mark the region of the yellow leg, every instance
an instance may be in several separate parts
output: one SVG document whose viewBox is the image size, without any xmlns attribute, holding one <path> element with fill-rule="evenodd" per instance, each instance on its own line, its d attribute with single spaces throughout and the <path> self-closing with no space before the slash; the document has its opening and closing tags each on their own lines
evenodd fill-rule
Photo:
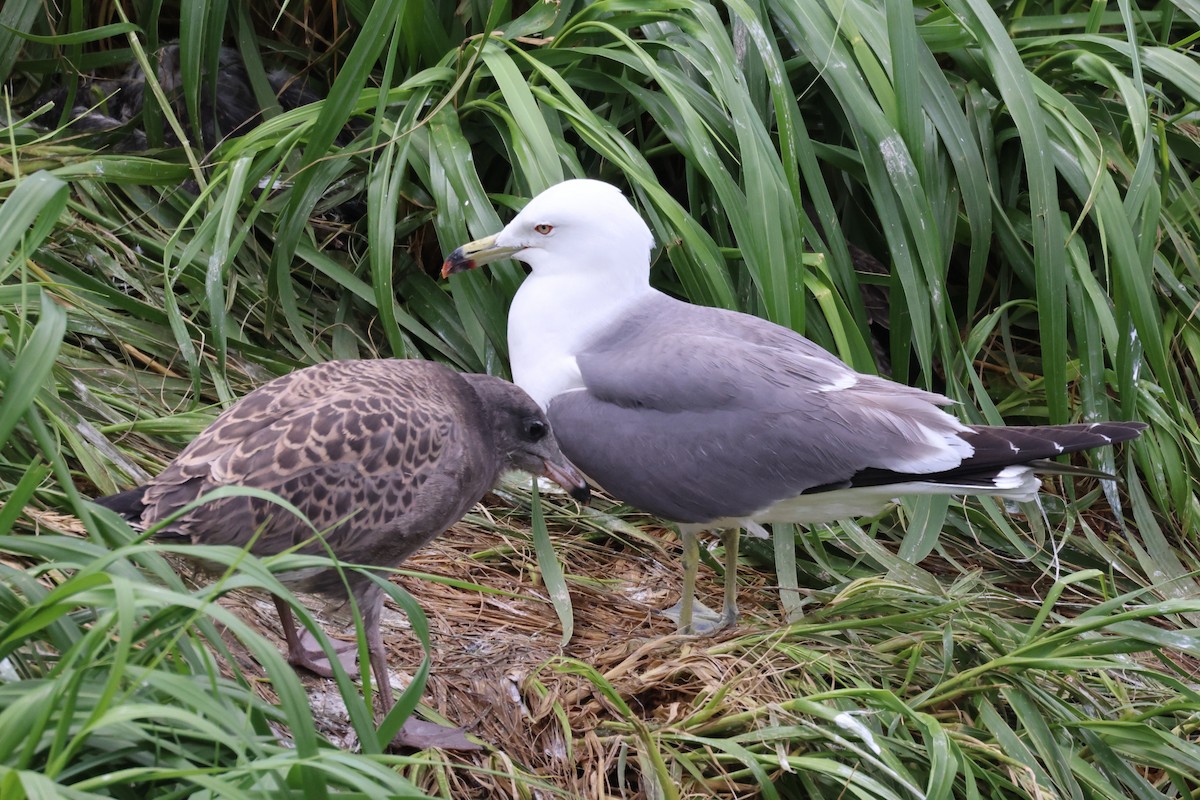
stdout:
<svg viewBox="0 0 1200 800">
<path fill-rule="evenodd" d="M 725 551 L 724 602 L 720 624 L 721 628 L 729 627 L 736 623 L 738 614 L 737 605 L 737 581 L 736 577 L 740 539 L 740 528 L 731 528 L 724 531 L 722 535 Z"/>
<path fill-rule="evenodd" d="M 683 548 L 682 558 L 684 571 L 682 591 L 679 603 L 679 617 L 677 621 L 677 629 L 679 633 L 689 635 L 695 632 L 693 624 L 693 615 L 695 599 L 695 585 L 699 562 L 699 546 L 697 532 L 684 528 L 681 531 L 681 541 Z"/>
<path fill-rule="evenodd" d="M 675 605 L 662 613 L 676 621 L 678 633 L 689 635 L 707 635 L 721 630 L 731 624 L 736 618 L 736 567 L 739 530 L 735 529 L 722 534 L 726 550 L 726 576 L 724 613 L 720 616 L 695 599 L 695 588 L 699 562 L 699 548 L 698 535 L 702 529 L 681 525 L 679 529 L 682 547 L 683 581 L 680 599 Z"/>
</svg>

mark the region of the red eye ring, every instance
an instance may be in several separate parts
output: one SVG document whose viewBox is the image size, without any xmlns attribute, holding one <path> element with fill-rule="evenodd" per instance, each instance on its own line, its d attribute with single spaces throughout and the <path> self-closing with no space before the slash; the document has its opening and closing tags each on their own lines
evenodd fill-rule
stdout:
<svg viewBox="0 0 1200 800">
<path fill-rule="evenodd" d="M 542 235 L 546 235 L 550 234 L 554 230 L 554 226 L 545 223 L 541 223 L 534 226 L 534 231 Z"/>
</svg>

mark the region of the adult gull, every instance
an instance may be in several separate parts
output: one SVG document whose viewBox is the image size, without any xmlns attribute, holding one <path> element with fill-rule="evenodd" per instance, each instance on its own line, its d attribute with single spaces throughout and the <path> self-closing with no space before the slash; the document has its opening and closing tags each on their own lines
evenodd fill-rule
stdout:
<svg viewBox="0 0 1200 800">
<path fill-rule="evenodd" d="M 218 417 L 161 474 L 144 485 L 96 501 L 146 530 L 184 511 L 155 534 L 161 540 L 244 547 L 260 557 L 289 551 L 322 556 L 330 551 L 340 560 L 352 564 L 393 567 L 460 519 L 510 469 L 547 475 L 583 501 L 588 495 L 584 478 L 562 455 L 541 408 L 519 387 L 493 376 L 461 374 L 433 362 L 389 359 L 327 362 L 282 376 L 256 389 Z M 324 595 L 344 606 L 348 587 L 362 614 L 369 658 L 385 715 L 394 704 L 380 628 L 384 594 L 377 584 L 361 572 L 318 568 L 280 576 L 292 589 Z M 291 663 L 331 677 L 332 664 L 308 631 L 299 636 L 289 605 L 274 598 Z M 459 731 L 409 718 L 395 743 L 405 746 L 475 748 Z M 220 497 L 184 512 L 185 507 L 224 485 L 268 490 L 297 507 L 308 519 L 301 519 L 263 498 L 244 495 Z M 352 641 L 335 644 L 339 660 L 352 672 L 357 648 Z"/>
<path fill-rule="evenodd" d="M 618 188 L 596 180 L 568 180 L 537 194 L 500 233 L 456 248 L 443 265 L 443 276 L 509 257 L 528 263 L 532 270 L 515 295 L 509 314 L 508 335 L 513 378 L 547 413 L 564 453 L 591 479 L 620 500 L 679 524 L 684 557 L 684 586 L 676 612 L 681 632 L 704 632 L 736 620 L 735 571 L 740 527 L 761 533 L 762 522 L 820 523 L 879 512 L 900 495 L 992 495 L 1024 502 L 1037 496 L 1039 460 L 1135 438 L 1146 425 L 1128 422 L 1021 427 L 968 426 L 942 409 L 953 401 L 941 395 L 858 372 L 796 332 L 751 315 L 682 302 L 650 287 L 651 231 Z M 719 618 L 693 602 L 699 531 L 723 530 L 726 556 L 724 609 Z"/>
</svg>

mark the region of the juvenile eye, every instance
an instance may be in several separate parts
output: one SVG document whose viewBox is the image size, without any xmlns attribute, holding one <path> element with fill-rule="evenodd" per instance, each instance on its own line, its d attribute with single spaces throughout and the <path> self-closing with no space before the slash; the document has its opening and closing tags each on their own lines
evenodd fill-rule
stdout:
<svg viewBox="0 0 1200 800">
<path fill-rule="evenodd" d="M 545 223 L 541 223 L 534 226 L 534 231 L 542 235 L 546 235 L 550 234 L 554 230 L 554 226 Z"/>
<path fill-rule="evenodd" d="M 533 441 L 538 441 L 545 437 L 548 431 L 548 427 L 545 422 L 535 418 L 526 421 L 525 426 L 525 434 L 528 440 Z"/>
</svg>

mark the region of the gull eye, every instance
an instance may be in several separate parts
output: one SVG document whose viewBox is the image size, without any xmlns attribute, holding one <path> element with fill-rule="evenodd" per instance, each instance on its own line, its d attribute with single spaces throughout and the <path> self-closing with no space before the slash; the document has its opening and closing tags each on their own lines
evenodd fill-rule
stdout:
<svg viewBox="0 0 1200 800">
<path fill-rule="evenodd" d="M 549 235 L 554 230 L 554 226 L 546 223 L 541 223 L 534 226 L 535 232 L 542 235 Z"/>
<path fill-rule="evenodd" d="M 544 438 L 548 431 L 548 425 L 540 419 L 532 418 L 525 421 L 525 434 L 528 440 L 536 442 Z"/>
</svg>

